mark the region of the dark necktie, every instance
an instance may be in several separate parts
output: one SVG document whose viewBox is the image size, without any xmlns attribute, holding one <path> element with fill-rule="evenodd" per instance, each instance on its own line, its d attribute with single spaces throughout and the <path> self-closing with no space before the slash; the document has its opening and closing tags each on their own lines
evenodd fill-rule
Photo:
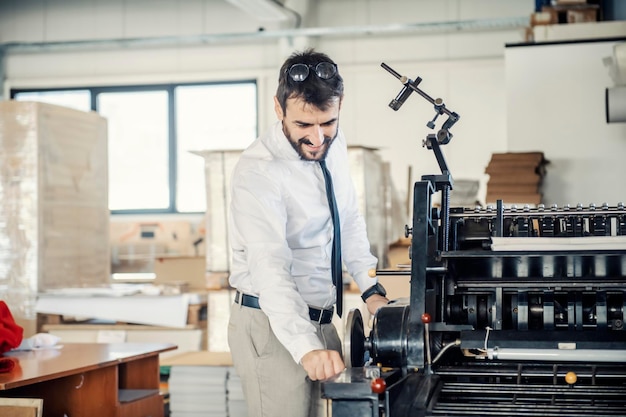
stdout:
<svg viewBox="0 0 626 417">
<path fill-rule="evenodd" d="M 334 234 L 333 240 L 331 264 L 332 280 L 336 288 L 336 295 L 337 313 L 340 318 L 342 314 L 343 294 L 341 248 L 340 223 L 338 211 L 334 194 L 331 175 L 324 160 L 319 161 L 324 176 L 327 196 L 332 218 Z"/>
</svg>

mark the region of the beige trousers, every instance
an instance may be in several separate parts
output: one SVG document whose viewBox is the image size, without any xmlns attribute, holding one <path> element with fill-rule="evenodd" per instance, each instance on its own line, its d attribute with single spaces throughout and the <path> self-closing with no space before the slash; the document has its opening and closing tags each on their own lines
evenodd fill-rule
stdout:
<svg viewBox="0 0 626 417">
<path fill-rule="evenodd" d="M 274 335 L 266 315 L 260 310 L 233 303 L 228 328 L 228 341 L 234 365 L 242 383 L 242 387 L 248 410 L 248 417 L 321 417 L 329 415 L 330 402 L 321 398 L 320 384 L 310 380 L 301 365 L 297 364 L 289 353 Z M 319 338 L 327 349 L 331 349 L 341 352 L 341 344 L 335 326 L 331 323 L 323 325 L 316 324 Z"/>
</svg>

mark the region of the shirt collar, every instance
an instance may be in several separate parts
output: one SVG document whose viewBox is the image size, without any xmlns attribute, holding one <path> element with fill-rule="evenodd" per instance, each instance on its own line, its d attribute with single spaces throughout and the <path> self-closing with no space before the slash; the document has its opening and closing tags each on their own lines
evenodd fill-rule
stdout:
<svg viewBox="0 0 626 417">
<path fill-rule="evenodd" d="M 281 121 L 277 121 L 273 126 L 272 133 L 267 139 L 273 143 L 269 148 L 276 158 L 295 161 L 300 160 L 300 157 L 287 138 L 284 134 Z"/>
</svg>

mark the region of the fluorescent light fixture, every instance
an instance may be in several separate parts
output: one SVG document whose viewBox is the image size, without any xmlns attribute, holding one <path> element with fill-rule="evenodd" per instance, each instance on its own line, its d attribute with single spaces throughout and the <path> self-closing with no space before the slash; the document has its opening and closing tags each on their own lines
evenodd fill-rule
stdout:
<svg viewBox="0 0 626 417">
<path fill-rule="evenodd" d="M 124 281 L 128 282 L 133 281 L 142 281 L 140 282 L 148 281 L 152 281 L 156 279 L 156 273 L 144 273 L 138 272 L 136 273 L 113 273 L 111 276 L 114 281 Z"/>
<path fill-rule="evenodd" d="M 290 16 L 285 8 L 280 5 L 277 1 L 269 0 L 225 0 L 228 2 L 236 6 L 247 13 L 262 21 L 283 21 L 288 20 Z"/>
</svg>

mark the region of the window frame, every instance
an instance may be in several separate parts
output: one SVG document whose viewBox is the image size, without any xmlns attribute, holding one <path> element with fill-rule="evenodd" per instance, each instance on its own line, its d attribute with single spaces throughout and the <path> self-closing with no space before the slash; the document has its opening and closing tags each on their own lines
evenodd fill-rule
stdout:
<svg viewBox="0 0 626 417">
<path fill-rule="evenodd" d="M 88 91 L 90 95 L 90 110 L 98 113 L 97 105 L 98 101 L 98 95 L 102 93 L 129 93 L 149 91 L 166 91 L 168 104 L 167 112 L 168 116 L 168 159 L 169 205 L 166 209 L 151 209 L 147 208 L 137 209 L 110 210 L 110 215 L 122 215 L 167 214 L 186 215 L 203 214 L 204 212 L 179 211 L 176 205 L 178 170 L 177 132 L 176 103 L 175 90 L 179 87 L 207 86 L 222 85 L 253 84 L 256 94 L 255 102 L 256 116 L 256 129 L 255 136 L 258 136 L 259 128 L 259 108 L 258 104 L 259 88 L 258 79 L 239 79 L 241 80 L 194 82 L 178 83 L 118 85 L 106 86 L 83 86 L 40 88 L 10 88 L 10 99 L 15 100 L 15 96 L 21 93 L 42 93 L 58 91 Z M 109 167 L 112 162 L 108 161 Z"/>
</svg>

